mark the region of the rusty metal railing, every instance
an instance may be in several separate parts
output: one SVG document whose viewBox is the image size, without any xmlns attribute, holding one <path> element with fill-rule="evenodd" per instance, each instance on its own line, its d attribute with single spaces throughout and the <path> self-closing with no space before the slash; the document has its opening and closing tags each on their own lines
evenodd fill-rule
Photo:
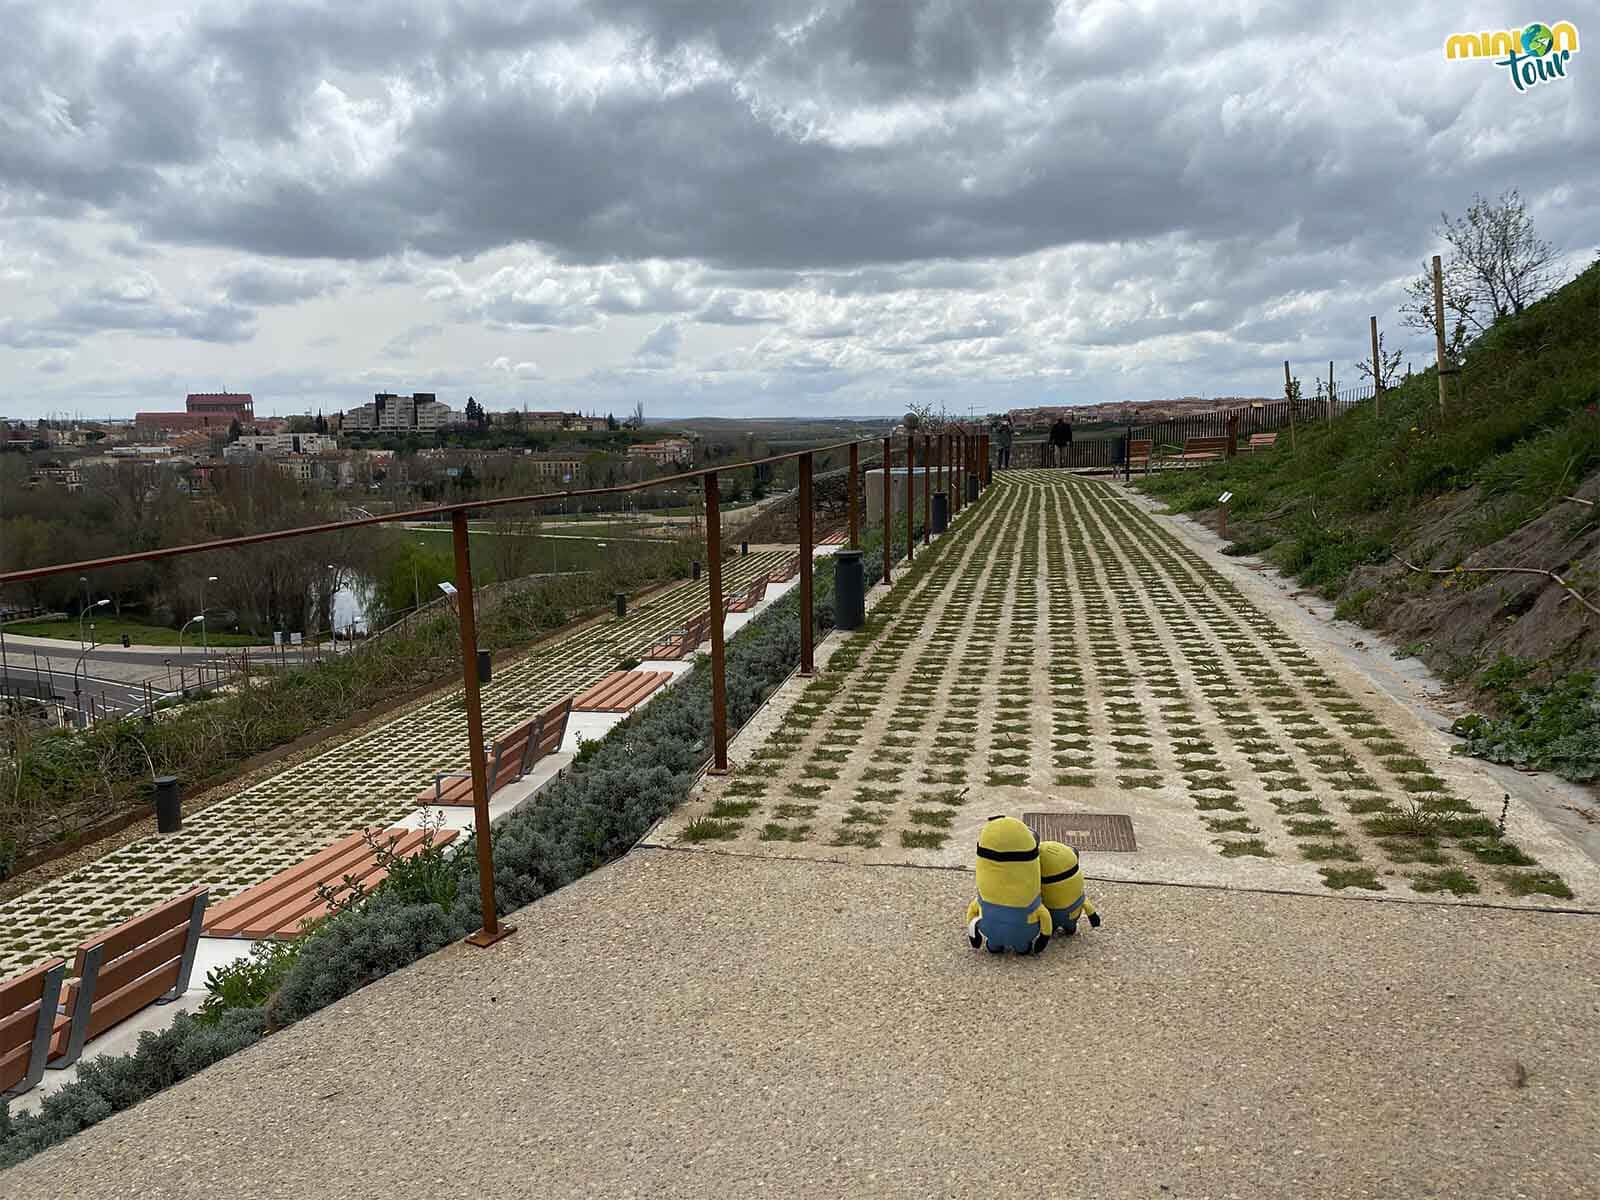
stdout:
<svg viewBox="0 0 1600 1200">
<path fill-rule="evenodd" d="M 522 505 L 536 507 L 589 497 L 623 494 L 695 480 L 701 481 L 705 497 L 711 647 L 713 746 L 710 772 L 729 771 L 721 553 L 720 474 L 792 460 L 797 461 L 800 573 L 801 675 L 814 673 L 813 571 L 814 537 L 812 490 L 814 455 L 849 450 L 849 546 L 860 547 L 862 463 L 859 448 L 878 444 L 862 439 L 689 471 L 650 480 L 605 487 L 482 499 L 0 573 L 0 588 L 33 580 L 394 523 L 449 517 L 451 525 L 467 722 L 483 926 L 465 939 L 476 946 L 489 947 L 515 930 L 499 921 L 496 908 L 485 755 L 476 648 L 476 619 L 467 516 L 481 510 Z M 938 458 L 941 487 L 950 486 L 952 515 L 962 507 L 962 484 L 988 460 L 988 434 L 957 426 L 948 432 L 922 435 L 922 466 Z M 893 554 L 892 471 L 896 439 L 882 438 L 884 485 L 884 583 L 890 583 Z M 912 495 L 917 433 L 903 437 L 907 474 L 907 556 L 912 554 Z M 925 530 L 929 508 L 925 475 Z"/>
</svg>

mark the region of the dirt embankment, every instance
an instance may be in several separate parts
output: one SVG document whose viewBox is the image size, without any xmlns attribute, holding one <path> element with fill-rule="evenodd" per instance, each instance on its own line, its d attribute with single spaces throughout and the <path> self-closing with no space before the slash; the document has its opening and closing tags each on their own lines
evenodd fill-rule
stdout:
<svg viewBox="0 0 1600 1200">
<path fill-rule="evenodd" d="M 1531 679 L 1541 682 L 1575 670 L 1600 668 L 1600 618 L 1549 575 L 1482 570 L 1486 568 L 1518 568 L 1525 572 L 1553 571 L 1591 604 L 1600 605 L 1600 511 L 1586 501 L 1600 501 L 1599 472 L 1568 493 L 1578 499 L 1555 502 L 1545 512 L 1508 535 L 1483 544 L 1481 530 L 1496 517 L 1497 502 L 1476 487 L 1441 496 L 1420 505 L 1396 553 L 1415 567 L 1450 572 L 1444 575 L 1415 573 L 1395 559 L 1354 568 L 1335 597 L 1341 614 L 1377 630 L 1448 679 L 1462 681 L 1503 655 L 1541 664 Z M 1229 529 L 1234 538 L 1248 538 L 1249 527 Z M 1215 528 L 1215 514 L 1194 514 Z"/>
</svg>

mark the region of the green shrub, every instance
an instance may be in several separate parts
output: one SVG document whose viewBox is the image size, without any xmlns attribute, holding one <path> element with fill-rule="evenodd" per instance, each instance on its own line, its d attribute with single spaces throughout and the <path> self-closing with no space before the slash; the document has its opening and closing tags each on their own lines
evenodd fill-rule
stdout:
<svg viewBox="0 0 1600 1200">
<path fill-rule="evenodd" d="M 261 1009 L 232 1009 L 210 1024 L 203 1024 L 186 1014 L 179 1014 L 167 1030 L 143 1033 L 135 1050 L 126 1055 L 87 1058 L 79 1063 L 77 1080 L 44 1098 L 38 1113 L 11 1116 L 7 1107 L 0 1104 L 0 1168 L 10 1167 L 94 1124 L 153 1095 L 261 1039 L 266 1025 Z"/>
<path fill-rule="evenodd" d="M 195 1015 L 195 1020 L 202 1025 L 216 1025 L 229 1010 L 264 1007 L 298 957 L 303 941 L 299 939 L 284 941 L 265 939 L 255 942 L 246 958 L 214 968 L 206 974 L 205 985 L 208 995 Z"/>
<path fill-rule="evenodd" d="M 1497 719 L 1476 714 L 1456 720 L 1451 731 L 1465 740 L 1459 752 L 1524 769 L 1551 771 L 1573 782 L 1590 783 L 1600 779 L 1600 692 L 1596 688 L 1596 676 L 1590 672 L 1575 672 L 1547 686 L 1503 693 L 1506 716 Z M 1493 678 L 1503 688 L 1514 687 L 1514 677 L 1508 668 L 1500 668 Z"/>
</svg>

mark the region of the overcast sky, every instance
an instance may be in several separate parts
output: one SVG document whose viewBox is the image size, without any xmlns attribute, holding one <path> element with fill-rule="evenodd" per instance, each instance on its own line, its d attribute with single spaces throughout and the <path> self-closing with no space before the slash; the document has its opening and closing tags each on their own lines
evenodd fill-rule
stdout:
<svg viewBox="0 0 1600 1200">
<path fill-rule="evenodd" d="M 1284 357 L 1312 377 L 1333 358 L 1351 382 L 1375 312 L 1421 367 L 1431 352 L 1393 325 L 1402 282 L 1434 248 L 1431 226 L 1481 192 L 1520 187 L 1543 234 L 1586 264 L 1600 229 L 1600 51 L 1574 55 L 1567 78 L 1516 93 L 1503 67 L 1443 60 L 1443 39 L 1463 22 L 1459 3 L 948 0 L 621 0 L 170 4 L 0 3 L 0 415 L 128 415 L 138 408 L 180 408 L 186 391 L 252 390 L 261 413 L 348 409 L 380 390 L 435 390 L 446 402 L 625 412 L 642 399 L 648 415 L 892 414 L 915 398 L 956 409 L 1278 391 Z M 1584 37 L 1600 37 L 1581 4 L 1546 13 L 1471 5 L 1469 30 L 1572 17 Z"/>
</svg>

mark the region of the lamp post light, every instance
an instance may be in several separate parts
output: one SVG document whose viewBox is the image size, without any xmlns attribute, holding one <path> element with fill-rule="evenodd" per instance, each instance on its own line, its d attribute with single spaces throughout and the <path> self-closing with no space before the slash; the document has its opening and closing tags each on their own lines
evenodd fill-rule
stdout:
<svg viewBox="0 0 1600 1200">
<path fill-rule="evenodd" d="M 209 576 L 202 583 L 202 598 L 201 613 L 203 617 L 207 610 L 206 597 L 206 585 L 212 582 L 219 582 L 219 576 Z M 203 656 L 209 657 L 208 628 L 202 620 Z"/>
<path fill-rule="evenodd" d="M 192 617 L 180 628 L 179 645 L 180 657 L 184 656 L 184 648 L 183 637 L 189 625 L 199 622 L 204 626 L 205 614 L 202 613 Z"/>
<path fill-rule="evenodd" d="M 109 597 L 90 604 L 86 596 L 85 605 L 80 614 L 80 649 L 90 648 L 90 644 L 86 638 L 84 628 L 85 619 L 90 611 L 110 604 Z"/>
</svg>

